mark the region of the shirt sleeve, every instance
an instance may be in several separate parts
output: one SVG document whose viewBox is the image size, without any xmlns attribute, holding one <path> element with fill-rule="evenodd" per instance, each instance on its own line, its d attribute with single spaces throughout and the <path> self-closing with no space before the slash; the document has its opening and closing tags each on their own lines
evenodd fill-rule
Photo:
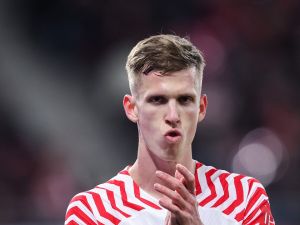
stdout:
<svg viewBox="0 0 300 225">
<path fill-rule="evenodd" d="M 65 218 L 65 225 L 96 225 L 98 224 L 92 212 L 92 210 L 88 203 L 87 199 L 84 193 L 80 193 L 73 197 L 70 202 L 68 206 Z"/>
<path fill-rule="evenodd" d="M 243 223 L 243 225 L 275 225 L 275 222 L 271 212 L 271 210 L 268 196 L 263 186 L 260 182 L 255 179 L 251 179 L 249 182 L 249 191 L 248 200 L 245 212 L 245 217 Z"/>
</svg>

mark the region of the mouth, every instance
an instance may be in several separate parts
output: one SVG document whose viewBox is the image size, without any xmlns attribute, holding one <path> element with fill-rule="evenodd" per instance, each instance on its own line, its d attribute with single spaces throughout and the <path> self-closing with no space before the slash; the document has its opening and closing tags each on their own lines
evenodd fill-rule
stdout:
<svg viewBox="0 0 300 225">
<path fill-rule="evenodd" d="M 182 135 L 179 130 L 175 129 L 173 129 L 169 131 L 164 135 L 166 139 L 169 143 L 176 143 L 180 141 L 182 137 Z"/>
</svg>

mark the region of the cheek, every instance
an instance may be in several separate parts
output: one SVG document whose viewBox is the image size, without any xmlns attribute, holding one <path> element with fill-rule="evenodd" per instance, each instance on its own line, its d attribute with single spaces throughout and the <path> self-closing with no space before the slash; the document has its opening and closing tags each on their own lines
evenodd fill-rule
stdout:
<svg viewBox="0 0 300 225">
<path fill-rule="evenodd" d="M 190 121 L 193 122 L 197 121 L 198 119 L 199 112 L 198 108 L 194 107 L 192 107 L 186 111 L 187 116 L 188 116 Z"/>
<path fill-rule="evenodd" d="M 142 107 L 139 113 L 139 119 L 144 122 L 149 122 L 149 120 L 151 120 L 155 119 L 155 110 L 150 107 L 149 107 L 145 106 L 147 107 Z"/>
<path fill-rule="evenodd" d="M 159 120 L 159 116 L 156 110 L 150 109 L 145 107 L 141 111 L 140 109 L 139 116 L 139 125 L 144 132 L 151 132 L 157 125 Z"/>
<path fill-rule="evenodd" d="M 185 121 L 186 119 L 187 130 L 188 128 L 189 132 L 195 132 L 197 128 L 198 120 L 198 110 L 194 109 L 192 109 L 187 111 Z"/>
</svg>

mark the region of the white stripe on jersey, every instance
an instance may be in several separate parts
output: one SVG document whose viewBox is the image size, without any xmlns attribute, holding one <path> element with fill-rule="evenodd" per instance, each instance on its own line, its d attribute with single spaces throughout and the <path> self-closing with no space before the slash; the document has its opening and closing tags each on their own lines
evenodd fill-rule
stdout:
<svg viewBox="0 0 300 225">
<path fill-rule="evenodd" d="M 197 197 L 198 202 L 200 202 L 204 199 L 210 195 L 210 193 L 209 191 L 205 192 L 204 191 L 209 189 L 206 178 L 206 173 L 210 170 L 215 168 L 208 166 L 201 166 L 196 173 L 199 178 L 198 177 L 200 184 L 200 188 L 201 186 L 202 193 L 200 193 Z"/>
<path fill-rule="evenodd" d="M 256 216 L 251 217 L 253 218 L 247 223 L 250 224 L 251 224 L 254 219 L 257 219 L 257 217 L 261 212 L 261 210 L 258 210 L 255 215 Z M 259 225 L 259 224 L 258 223 L 258 225 Z"/>
<path fill-rule="evenodd" d="M 108 183 L 104 183 L 98 186 L 109 190 L 112 191 L 115 197 L 116 206 L 120 209 L 127 214 L 132 215 L 134 215 L 137 211 L 131 208 L 126 206 L 123 204 L 121 195 L 119 186 L 117 186 L 113 184 Z M 127 194 L 128 196 L 128 193 Z"/>
<path fill-rule="evenodd" d="M 248 188 L 249 190 L 248 185 L 249 187 L 248 183 L 249 177 L 244 177 L 239 181 L 241 181 L 243 194 L 243 201 L 237 206 L 235 208 L 230 214 L 235 215 L 242 211 L 244 209 L 245 209 L 246 206 L 245 203 L 246 198 L 247 200 Z"/>
<path fill-rule="evenodd" d="M 253 195 L 256 191 L 258 188 L 262 188 L 264 191 L 264 188 L 261 183 L 260 183 L 256 181 L 254 181 L 254 182 L 249 193 L 249 196 L 253 196 Z"/>
<path fill-rule="evenodd" d="M 98 188 L 95 188 L 90 191 L 100 196 L 103 204 L 107 212 L 108 212 L 120 220 L 127 218 L 118 211 L 113 208 L 112 207 L 108 198 L 106 190 Z"/>
<path fill-rule="evenodd" d="M 261 194 L 261 196 L 259 198 L 245 216 L 247 218 L 263 201 L 264 200 L 268 200 L 268 197 L 263 194 Z M 251 194 L 249 194 L 249 198 L 248 201 L 250 200 L 253 195 L 257 190 L 259 188 L 263 188 L 261 184 L 257 182 L 254 182 L 254 184 L 252 186 Z"/>
<path fill-rule="evenodd" d="M 125 189 L 127 194 L 128 200 L 129 201 L 133 203 L 141 206 L 145 208 L 150 208 L 150 206 L 144 203 L 137 198 L 136 198 L 134 194 L 134 190 L 133 181 L 131 177 L 127 175 L 121 174 L 120 174 L 118 178 L 120 178 L 121 181 L 124 181 L 125 185 Z M 149 201 L 151 201 L 148 196 L 144 198 L 148 200 Z M 140 189 L 140 193 L 142 194 L 143 190 Z"/>
<path fill-rule="evenodd" d="M 236 189 L 231 187 L 231 185 L 230 184 L 234 182 L 234 178 L 238 176 L 238 174 L 231 173 L 233 174 L 229 174 L 229 176 L 225 179 L 228 183 L 228 187 L 223 187 L 226 188 L 228 191 L 228 195 L 229 193 L 228 199 L 224 200 L 226 201 L 220 204 L 217 208 L 222 211 L 229 207 L 233 202 L 236 198 L 237 197 L 236 193 Z"/>
<path fill-rule="evenodd" d="M 224 193 L 221 182 L 220 181 L 219 176 L 225 172 L 219 170 L 215 172 L 211 177 L 211 179 L 215 187 L 216 195 L 216 197 L 206 204 L 205 207 L 210 207 L 222 196 L 223 196 Z"/>
</svg>

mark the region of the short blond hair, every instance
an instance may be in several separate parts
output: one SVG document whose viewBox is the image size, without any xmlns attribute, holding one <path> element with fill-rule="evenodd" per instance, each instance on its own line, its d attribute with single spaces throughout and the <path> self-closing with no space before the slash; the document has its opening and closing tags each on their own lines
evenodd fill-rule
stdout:
<svg viewBox="0 0 300 225">
<path fill-rule="evenodd" d="M 160 35 L 151 36 L 137 43 L 129 53 L 126 64 L 126 69 L 128 77 L 130 90 L 133 94 L 139 86 L 142 74 L 146 75 L 152 71 L 159 71 L 162 75 L 170 72 L 174 72 L 193 67 L 195 67 L 199 76 L 200 91 L 205 63 L 203 55 L 187 38 L 183 38 L 175 35 L 162 34 Z"/>
</svg>

